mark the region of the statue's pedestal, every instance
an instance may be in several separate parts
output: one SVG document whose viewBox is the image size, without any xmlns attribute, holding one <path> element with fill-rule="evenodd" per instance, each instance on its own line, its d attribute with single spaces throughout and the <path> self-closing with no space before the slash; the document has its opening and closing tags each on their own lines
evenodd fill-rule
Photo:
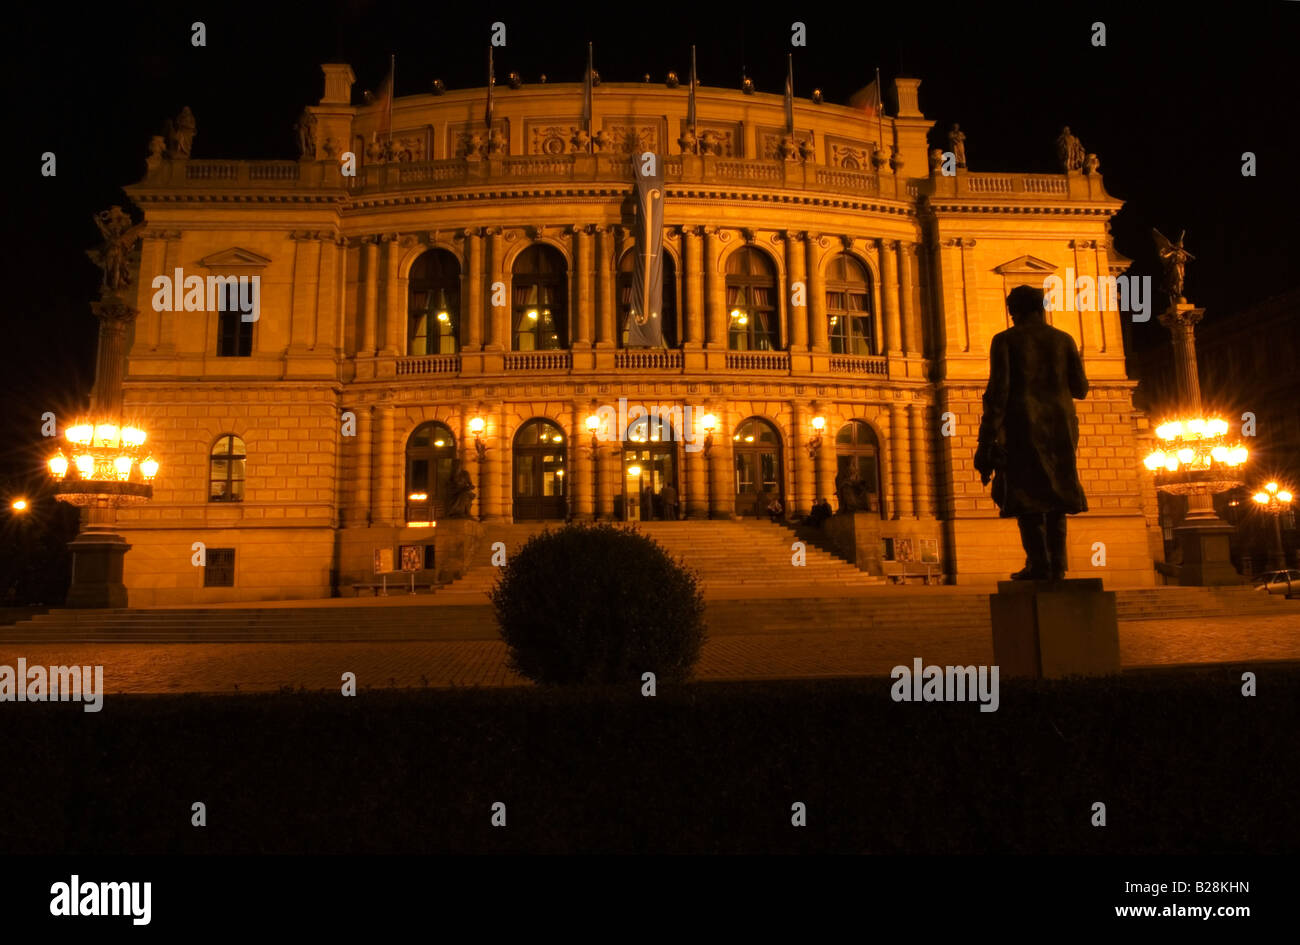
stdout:
<svg viewBox="0 0 1300 945">
<path fill-rule="evenodd" d="M 128 597 L 123 580 L 124 556 L 131 546 L 119 535 L 105 532 L 90 531 L 78 535 L 68 546 L 73 556 L 71 582 L 66 600 L 66 608 L 126 608 Z"/>
<path fill-rule="evenodd" d="M 882 521 L 878 512 L 865 512 L 837 513 L 824 521 L 822 527 L 827 539 L 841 556 L 855 564 L 860 570 L 874 574 L 882 573 L 881 549 Z"/>
<path fill-rule="evenodd" d="M 1206 520 L 1193 520 L 1189 518 L 1187 523 L 1174 529 L 1174 534 L 1183 555 L 1178 578 L 1179 584 L 1185 586 L 1217 586 L 1242 584 L 1243 580 L 1231 562 L 1230 539 L 1235 529 L 1218 518 Z"/>
<path fill-rule="evenodd" d="M 434 531 L 434 562 L 435 580 L 439 585 L 461 578 L 473 564 L 485 530 L 483 524 L 470 518 L 440 519 Z"/>
<path fill-rule="evenodd" d="M 997 594 L 989 595 L 995 660 L 1003 677 L 1054 678 L 1111 675 L 1120 672 L 1116 594 L 1104 590 L 1101 579 L 1077 579 L 1056 581 L 999 581 Z"/>
</svg>

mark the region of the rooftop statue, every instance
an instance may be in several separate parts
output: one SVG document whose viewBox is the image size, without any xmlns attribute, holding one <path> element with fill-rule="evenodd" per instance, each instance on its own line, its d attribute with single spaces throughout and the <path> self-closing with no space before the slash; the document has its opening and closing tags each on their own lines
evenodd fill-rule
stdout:
<svg viewBox="0 0 1300 945">
<path fill-rule="evenodd" d="M 196 122 L 195 117 L 190 108 L 185 106 L 174 121 L 168 120 L 166 124 L 165 131 L 169 146 L 169 155 L 173 157 L 188 158 L 191 154 L 192 143 L 196 133 Z"/>
<path fill-rule="evenodd" d="M 1085 159 L 1085 151 L 1079 139 L 1072 134 L 1069 127 L 1065 126 L 1056 140 L 1057 155 L 1064 171 L 1078 171 L 1083 168 Z"/>
<path fill-rule="evenodd" d="M 1153 228 L 1152 232 L 1164 272 L 1164 288 L 1168 292 L 1173 303 L 1183 301 L 1183 293 L 1186 261 L 1194 258 L 1183 246 L 1185 231 L 1181 234 L 1177 243 L 1172 243 L 1157 230 Z"/>
</svg>

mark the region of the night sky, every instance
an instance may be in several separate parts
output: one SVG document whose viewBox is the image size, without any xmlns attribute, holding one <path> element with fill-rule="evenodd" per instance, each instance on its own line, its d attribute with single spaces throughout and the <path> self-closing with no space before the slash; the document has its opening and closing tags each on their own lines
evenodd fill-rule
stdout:
<svg viewBox="0 0 1300 945">
<path fill-rule="evenodd" d="M 971 171 L 1056 172 L 1053 140 L 1065 123 L 1100 160 L 1106 188 L 1128 204 L 1112 225 L 1119 252 L 1136 260 L 1135 274 L 1158 274 L 1149 231 L 1154 225 L 1173 238 L 1184 228 L 1192 254 L 1185 294 L 1214 318 L 1298 284 L 1288 232 L 1300 205 L 1294 71 L 1300 2 L 1245 2 L 1198 11 L 1180 4 L 870 4 L 850 13 L 833 4 L 760 5 L 632 2 L 601 4 L 589 15 L 570 3 L 406 4 L 329 0 L 311 4 L 102 4 L 90 9 L 41 2 L 10 10 L 4 57 L 12 116 L 4 262 L 10 306 L 3 352 L 5 454 L 0 464 L 0 490 L 20 490 L 42 457 L 38 415 L 80 406 L 92 383 L 96 324 L 89 310 L 100 275 L 84 253 L 97 241 L 91 214 L 126 198 L 119 188 L 142 177 L 148 138 L 187 104 L 198 118 L 195 158 L 296 159 L 293 121 L 322 91 L 321 62 L 348 61 L 358 75 L 353 98 L 381 83 L 390 52 L 396 54 L 398 95 L 425 93 L 435 77 L 451 88 L 482 87 L 490 23 L 506 22 L 508 45 L 496 53 L 499 96 L 508 98 L 504 76 L 518 70 L 526 81 L 581 81 L 587 40 L 595 42 L 595 64 L 605 81 L 662 80 L 669 69 L 688 76 L 690 43 L 696 44 L 701 84 L 738 88 L 744 69 L 763 93 L 782 91 L 786 52 L 793 52 L 797 97 L 821 86 L 828 101 L 842 103 L 880 68 L 887 88 L 898 74 L 920 77 L 920 108 L 936 124 L 931 144 L 942 147 L 951 122 L 963 125 Z M 808 48 L 790 48 L 790 23 L 807 23 Z M 1164 339 L 1155 320 L 1137 330 L 1138 344 Z M 191 22 L 207 24 L 207 48 L 191 46 Z M 40 176 L 41 153 L 57 154 L 57 177 Z M 1258 177 L 1241 176 L 1243 151 L 1257 154 Z M 1106 48 L 1090 45 L 1094 21 L 1107 24 Z"/>
</svg>

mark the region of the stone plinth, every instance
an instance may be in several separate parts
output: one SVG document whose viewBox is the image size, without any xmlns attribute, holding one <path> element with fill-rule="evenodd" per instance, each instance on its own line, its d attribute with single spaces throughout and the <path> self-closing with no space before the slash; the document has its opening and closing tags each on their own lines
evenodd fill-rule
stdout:
<svg viewBox="0 0 1300 945">
<path fill-rule="evenodd" d="M 1232 526 L 1216 518 L 1206 521 L 1191 521 L 1174 529 L 1174 534 L 1182 553 L 1182 562 L 1179 572 L 1179 584 L 1185 586 L 1217 586 L 1241 584 L 1244 580 L 1231 563 L 1230 540 L 1234 530 Z"/>
<path fill-rule="evenodd" d="M 882 574 L 881 551 L 882 521 L 878 512 L 855 512 L 835 514 L 823 522 L 822 527 L 828 539 L 839 554 L 856 565 L 860 570 L 874 574 Z"/>
<path fill-rule="evenodd" d="M 1104 590 L 1100 578 L 1055 581 L 1006 581 L 998 583 L 998 593 L 989 596 L 995 660 L 1003 677 L 1060 678 L 1070 676 L 1096 676 L 1116 674 L 1120 671 L 1116 594 Z"/>
<path fill-rule="evenodd" d="M 463 577 L 474 558 L 482 539 L 484 528 L 480 522 L 466 518 L 462 519 L 441 519 L 434 530 L 435 559 L 434 563 L 435 579 L 440 585 Z"/>
<path fill-rule="evenodd" d="M 127 608 L 128 595 L 123 580 L 124 556 L 131 547 L 120 535 L 94 531 L 81 534 L 68 544 L 73 555 L 71 583 L 66 600 L 67 608 Z"/>
</svg>

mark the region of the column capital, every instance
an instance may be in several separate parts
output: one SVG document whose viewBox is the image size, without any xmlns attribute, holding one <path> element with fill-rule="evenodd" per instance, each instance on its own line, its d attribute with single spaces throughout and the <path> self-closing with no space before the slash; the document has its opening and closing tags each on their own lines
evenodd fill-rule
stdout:
<svg viewBox="0 0 1300 945">
<path fill-rule="evenodd" d="M 881 238 L 879 241 L 880 245 L 883 250 L 891 252 L 897 248 L 898 241 L 893 239 Z"/>
<path fill-rule="evenodd" d="M 855 241 L 854 237 L 847 235 L 840 235 L 840 241 L 842 246 L 845 251 L 849 251 L 853 248 Z"/>
<path fill-rule="evenodd" d="M 677 228 L 682 236 L 688 237 L 700 235 L 702 228 L 697 225 L 681 225 Z"/>
<path fill-rule="evenodd" d="M 481 236 L 481 228 L 477 227 L 467 227 L 462 230 L 460 235 L 467 239 L 473 237 Z"/>
</svg>

